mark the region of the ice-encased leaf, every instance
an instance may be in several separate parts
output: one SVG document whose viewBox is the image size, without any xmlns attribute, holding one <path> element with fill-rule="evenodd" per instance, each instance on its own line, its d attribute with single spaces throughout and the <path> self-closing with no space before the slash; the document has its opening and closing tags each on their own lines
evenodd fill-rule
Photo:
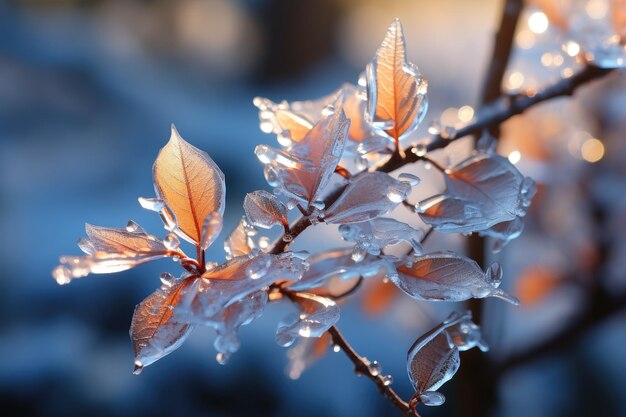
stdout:
<svg viewBox="0 0 626 417">
<path fill-rule="evenodd" d="M 142 369 L 175 350 L 181 345 L 193 329 L 193 325 L 188 322 L 177 320 L 174 315 L 174 310 L 179 303 L 181 294 L 186 287 L 198 279 L 191 278 L 177 281 L 172 286 L 164 285 L 136 306 L 131 323 L 130 334 L 135 354 L 135 374 L 140 373 Z"/>
<path fill-rule="evenodd" d="M 499 223 L 486 230 L 479 232 L 480 236 L 487 236 L 493 239 L 492 250 L 494 252 L 500 252 L 508 242 L 519 237 L 523 231 L 524 225 L 523 218 L 518 216 L 513 220 Z"/>
<path fill-rule="evenodd" d="M 413 258 L 398 264 L 397 269 L 398 274 L 391 276 L 391 280 L 404 292 L 415 299 L 430 301 L 462 301 L 472 298 L 496 297 L 517 305 L 520 301 L 498 288 L 501 282 L 502 270 L 496 262 L 484 273 L 476 262 L 464 256 L 458 254 L 445 252 L 437 252 Z"/>
<path fill-rule="evenodd" d="M 225 178 L 222 172 L 209 155 L 186 142 L 172 125 L 171 137 L 166 145 L 161 149 L 153 167 L 153 179 L 157 196 L 163 200 L 166 206 L 161 212 L 167 228 L 193 244 L 200 244 L 203 240 L 203 233 L 211 232 L 203 229 L 207 216 L 217 212 L 221 218 L 224 212 L 225 196 Z"/>
<path fill-rule="evenodd" d="M 264 132 L 277 134 L 279 143 L 288 149 L 296 142 L 300 142 L 314 125 L 322 118 L 325 108 L 333 103 L 337 96 L 344 95 L 343 109 L 347 117 L 351 122 L 348 132 L 348 139 L 350 143 L 347 148 L 354 153 L 358 144 L 366 140 L 370 143 L 358 152 L 378 151 L 384 149 L 387 144 L 384 140 L 382 147 L 379 139 L 385 139 L 376 135 L 371 125 L 365 121 L 366 99 L 360 87 L 346 83 L 333 93 L 318 99 L 309 101 L 298 101 L 289 103 L 283 101 L 277 104 L 266 98 L 256 97 L 254 101 L 255 106 L 259 108 L 260 127 Z"/>
<path fill-rule="evenodd" d="M 305 262 L 289 253 L 278 255 L 267 254 L 260 252 L 254 252 L 249 255 L 236 257 L 204 273 L 202 277 L 186 288 L 181 295 L 181 300 L 177 310 L 181 321 L 206 322 L 212 322 L 216 314 L 220 313 L 223 309 L 253 293 L 261 290 L 278 280 L 287 280 L 298 281 L 307 267 Z"/>
<path fill-rule="evenodd" d="M 404 34 L 400 21 L 396 19 L 389 27 L 386 35 L 373 60 L 366 68 L 366 75 L 368 108 L 366 114 L 366 118 L 375 129 L 397 143 L 416 129 L 425 115 L 427 108 L 427 82 L 421 75 L 416 65 L 407 60 Z"/>
<path fill-rule="evenodd" d="M 288 218 L 287 207 L 274 195 L 263 190 L 259 190 L 246 195 L 243 206 L 249 221 L 255 226 L 260 227 L 265 229 L 269 229 L 276 225 L 280 225 L 288 229 Z"/>
<path fill-rule="evenodd" d="M 362 260 L 367 252 L 373 255 L 379 255 L 386 246 L 395 244 L 405 241 L 411 245 L 416 255 L 420 255 L 423 251 L 420 241 L 424 235 L 422 231 L 414 228 L 409 225 L 391 218 L 384 218 L 381 217 L 365 222 L 339 225 L 339 230 L 344 240 L 355 242 L 356 244 L 353 250 L 353 259 L 358 262 Z"/>
<path fill-rule="evenodd" d="M 290 290 L 297 291 L 302 291 L 320 287 L 332 279 L 351 280 L 360 277 L 366 278 L 377 277 L 382 278 L 395 273 L 395 267 L 392 261 L 384 257 L 376 257 L 368 255 L 360 262 L 356 263 L 352 258 L 352 249 L 339 249 L 322 252 L 313 255 L 308 258 L 309 267 L 300 280 L 294 283 L 289 286 Z"/>
<path fill-rule="evenodd" d="M 243 216 L 238 224 L 224 242 L 224 249 L 226 253 L 226 258 L 229 260 L 239 256 L 246 255 L 252 252 L 257 247 L 253 238 L 258 232 L 256 228 L 248 222 L 245 216 Z"/>
<path fill-rule="evenodd" d="M 331 339 L 327 332 L 319 338 L 300 338 L 296 344 L 288 350 L 287 355 L 289 362 L 286 369 L 286 372 L 290 379 L 298 379 L 304 371 L 327 352 L 331 343 Z"/>
<path fill-rule="evenodd" d="M 381 216 L 393 210 L 396 206 L 407 198 L 411 191 L 411 186 L 407 183 L 399 181 L 385 173 L 376 171 L 363 173 L 352 178 L 346 188 L 341 195 L 324 213 L 324 221 L 328 223 L 341 224 L 364 222 Z"/>
<path fill-rule="evenodd" d="M 288 151 L 278 150 L 265 145 L 258 145 L 255 152 L 260 161 L 267 165 L 265 173 L 267 181 L 275 184 L 288 195 L 296 198 L 305 203 L 307 207 L 312 203 L 317 200 L 333 174 L 343 152 L 350 123 L 341 107 L 342 98 L 338 97 L 334 103 L 333 110 L 328 110 L 327 115 L 314 125 L 301 141 L 290 147 Z"/>
<path fill-rule="evenodd" d="M 479 153 L 445 171 L 446 191 L 420 202 L 418 208 L 421 219 L 438 231 L 466 233 L 486 230 L 499 223 L 513 220 L 518 216 L 523 217 L 535 191 L 534 183 L 530 178 L 524 177 L 508 159 L 496 154 L 488 153 Z"/>
<path fill-rule="evenodd" d="M 424 405 L 435 406 L 442 405 L 446 397 L 435 391 L 453 377 L 460 365 L 459 351 L 464 351 L 477 346 L 483 351 L 487 351 L 487 346 L 482 339 L 480 329 L 472 320 L 471 312 L 467 311 L 464 315 L 454 312 L 443 322 L 416 340 L 409 350 L 407 356 L 407 372 L 420 400 Z"/>
<path fill-rule="evenodd" d="M 87 239 L 83 238 L 77 243 L 86 256 L 64 256 L 60 258 L 60 265 L 53 270 L 53 276 L 59 284 L 66 284 L 75 278 L 84 277 L 91 273 L 99 274 L 120 272 L 131 268 L 143 263 L 168 256 L 172 252 L 161 239 L 147 233 L 138 225 L 131 221 L 126 228 L 113 228 L 103 227 L 86 224 Z"/>
<path fill-rule="evenodd" d="M 311 338 L 319 338 L 333 325 L 338 321 L 340 314 L 340 309 L 334 301 L 330 299 L 316 295 L 307 293 L 295 293 L 292 298 L 298 305 L 301 311 L 299 314 L 294 314 L 289 316 L 280 322 L 276 334 L 276 340 L 279 345 L 286 347 L 292 345 L 298 337 Z"/>
</svg>

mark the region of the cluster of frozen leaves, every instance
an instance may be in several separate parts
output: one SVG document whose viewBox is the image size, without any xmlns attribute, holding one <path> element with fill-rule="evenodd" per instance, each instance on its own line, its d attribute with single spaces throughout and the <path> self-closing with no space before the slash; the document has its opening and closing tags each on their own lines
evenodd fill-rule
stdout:
<svg viewBox="0 0 626 417">
<path fill-rule="evenodd" d="M 217 335 L 214 343 L 218 362 L 225 363 L 239 347 L 238 329 L 261 315 L 268 301 L 287 297 L 298 310 L 278 323 L 276 342 L 289 347 L 299 339 L 323 338 L 340 317 L 340 309 L 330 288 L 331 282 L 359 282 L 364 279 L 388 280 L 416 300 L 460 302 L 472 298 L 497 297 L 516 304 L 518 300 L 499 289 L 503 271 L 496 262 L 484 272 L 476 262 L 459 254 L 445 252 L 423 253 L 424 230 L 386 216 L 407 199 L 420 180 L 409 172 L 395 176 L 375 170 L 375 165 L 394 153 L 402 156 L 401 142 L 413 132 L 425 116 L 427 83 L 415 66 L 407 60 L 402 26 L 395 20 L 358 85 L 345 85 L 334 93 L 317 101 L 276 104 L 267 99 L 255 98 L 263 131 L 277 135 L 279 147 L 260 145 L 254 151 L 264 166 L 265 177 L 275 193 L 259 190 L 246 195 L 243 205 L 245 215 L 224 241 L 226 261 L 220 265 L 204 260 L 204 252 L 220 235 L 225 203 L 225 176 L 207 154 L 184 141 L 173 126 L 170 139 L 154 162 L 153 175 L 156 198 L 139 198 L 141 206 L 159 214 L 168 233 L 163 239 L 147 233 L 132 221 L 123 229 L 87 226 L 87 238 L 78 242 L 85 256 L 64 257 L 52 274 L 61 285 L 92 273 L 113 273 L 164 257 L 174 258 L 185 271 L 178 277 L 163 272 L 160 288 L 136 306 L 130 332 L 134 346 L 136 372 L 178 348 L 198 324 L 214 329 Z M 471 157 L 443 171 L 446 190 L 421 202 L 415 207 L 422 222 L 435 231 L 454 233 L 478 233 L 495 238 L 497 249 L 521 232 L 522 219 L 534 193 L 534 183 L 493 150 L 493 144 L 487 136 Z M 456 372 L 459 351 L 475 346 L 484 347 L 478 328 L 468 315 L 455 315 L 416 342 L 409 352 L 408 370 L 422 403 L 432 405 L 444 402 L 435 390 Z M 311 226 L 323 222 L 337 225 L 344 240 L 355 243 L 352 248 L 325 251 L 312 255 L 274 249 L 267 236 L 260 236 L 259 229 L 282 228 L 278 243 L 287 248 L 293 237 L 289 216 L 296 208 Z M 319 350 L 302 341 L 290 351 L 294 368 L 299 372 Z M 383 253 L 388 246 L 400 243 L 411 247 L 406 256 L 396 257 Z M 196 258 L 187 256 L 181 248 L 179 238 L 195 246 Z M 360 171 L 351 174 L 341 163 L 354 158 Z"/>
<path fill-rule="evenodd" d="M 554 31 L 558 33 L 564 40 L 563 47 L 571 51 L 572 46 L 578 50 L 585 61 L 602 68 L 626 68 L 626 0 L 535 0 L 534 2 L 547 16 Z"/>
</svg>

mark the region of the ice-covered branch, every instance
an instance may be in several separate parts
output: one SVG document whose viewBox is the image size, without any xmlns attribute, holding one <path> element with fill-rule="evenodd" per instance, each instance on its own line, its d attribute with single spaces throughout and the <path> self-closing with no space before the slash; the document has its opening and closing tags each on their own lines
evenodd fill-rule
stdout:
<svg viewBox="0 0 626 417">
<path fill-rule="evenodd" d="M 336 346 L 340 347 L 341 349 L 354 365 L 356 373 L 367 377 L 374 382 L 381 395 L 388 399 L 392 405 L 401 411 L 406 417 L 419 417 L 419 415 L 411 405 L 402 399 L 390 386 L 388 377 L 377 371 L 372 368 L 370 361 L 358 354 L 345 339 L 339 330 L 336 326 L 332 326 L 328 331 L 332 339 L 332 343 Z"/>
</svg>

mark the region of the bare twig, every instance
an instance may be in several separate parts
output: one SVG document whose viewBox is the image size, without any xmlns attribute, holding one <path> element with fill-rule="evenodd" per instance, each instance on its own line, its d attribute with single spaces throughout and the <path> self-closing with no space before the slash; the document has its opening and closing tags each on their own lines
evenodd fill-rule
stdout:
<svg viewBox="0 0 626 417">
<path fill-rule="evenodd" d="M 340 347 L 341 349 L 351 361 L 354 365 L 356 373 L 367 377 L 374 382 L 379 392 L 386 398 L 407 417 L 419 417 L 419 414 L 392 389 L 390 385 L 386 383 L 384 376 L 378 373 L 372 373 L 369 366 L 369 361 L 365 358 L 359 355 L 350 345 L 345 339 L 336 326 L 332 326 L 328 331 L 332 339 L 333 344 Z"/>
</svg>

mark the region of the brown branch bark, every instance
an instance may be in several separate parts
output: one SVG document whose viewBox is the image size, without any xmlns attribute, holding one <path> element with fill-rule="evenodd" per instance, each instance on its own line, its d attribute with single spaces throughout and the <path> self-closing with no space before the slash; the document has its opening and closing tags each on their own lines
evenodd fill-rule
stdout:
<svg viewBox="0 0 626 417">
<path fill-rule="evenodd" d="M 336 326 L 332 326 L 328 331 L 334 344 L 340 347 L 341 349 L 354 365 L 355 371 L 358 375 L 362 375 L 367 377 L 374 382 L 379 392 L 395 407 L 402 412 L 403 415 L 409 417 L 419 417 L 417 411 L 401 398 L 390 386 L 386 384 L 383 375 L 379 374 L 372 374 L 369 367 L 369 361 L 357 353 L 349 344 L 345 339 Z"/>
</svg>

